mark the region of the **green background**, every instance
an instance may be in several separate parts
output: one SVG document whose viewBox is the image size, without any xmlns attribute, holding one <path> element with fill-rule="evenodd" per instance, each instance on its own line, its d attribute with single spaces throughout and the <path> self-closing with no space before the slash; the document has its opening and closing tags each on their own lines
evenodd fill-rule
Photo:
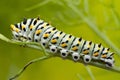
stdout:
<svg viewBox="0 0 120 80">
<path fill-rule="evenodd" d="M 72 34 L 78 37 L 82 37 L 86 40 L 90 40 L 96 43 L 102 43 L 105 47 L 110 47 L 113 52 L 118 52 L 120 51 L 115 49 L 120 47 L 120 1 L 118 0 L 1 0 L 0 3 L 0 33 L 1 33 L 8 37 L 12 39 L 12 37 L 9 25 L 12 24 L 20 22 L 24 17 L 29 18 L 34 18 L 38 16 L 51 24 L 60 30 L 64 31 L 64 32 Z M 35 63 L 28 67 L 24 73 L 17 79 L 20 80 L 91 80 L 91 78 L 86 69 L 84 65 L 80 63 L 75 63 L 74 61 L 66 60 L 61 59 L 63 58 L 58 57 L 54 57 L 44 61 Z M 39 57 L 43 55 L 41 51 L 29 48 L 20 47 L 20 46 L 8 43 L 5 42 L 0 40 L 0 80 L 6 80 L 10 77 L 16 74 L 27 62 L 31 60 Z M 106 70 L 98 68 L 93 66 L 89 66 L 96 80 L 119 80 L 120 78 L 120 74 Z M 115 56 L 116 65 L 120 67 L 120 56 L 117 55 L 120 54 L 120 53 L 116 53 Z M 113 43 L 114 44 L 110 44 L 109 41 Z M 114 48 L 111 46 L 115 44 Z M 79 74 L 79 77 L 76 75 Z"/>
</svg>

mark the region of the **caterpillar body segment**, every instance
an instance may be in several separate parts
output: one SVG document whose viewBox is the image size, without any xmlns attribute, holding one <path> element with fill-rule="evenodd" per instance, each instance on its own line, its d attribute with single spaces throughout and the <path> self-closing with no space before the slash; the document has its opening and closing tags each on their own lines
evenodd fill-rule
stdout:
<svg viewBox="0 0 120 80">
<path fill-rule="evenodd" d="M 54 27 L 46 22 L 38 18 L 33 18 L 35 19 L 25 19 L 20 23 L 14 24 L 16 25 L 11 25 L 11 29 L 14 39 L 19 40 L 17 41 L 35 42 L 40 43 L 45 49 L 50 51 L 51 52 L 55 54 L 61 54 L 59 55 L 63 58 L 68 58 L 66 57 L 71 56 L 74 61 L 79 61 L 81 60 L 87 63 L 91 62 L 91 60 L 100 62 L 110 67 L 114 66 L 114 63 L 113 52 L 111 52 L 110 53 L 109 48 L 105 48 L 100 44 L 96 44 L 91 41 L 87 41 L 82 38 L 79 38 L 74 36 L 70 34 L 67 34 L 63 32 L 58 30 Z"/>
</svg>

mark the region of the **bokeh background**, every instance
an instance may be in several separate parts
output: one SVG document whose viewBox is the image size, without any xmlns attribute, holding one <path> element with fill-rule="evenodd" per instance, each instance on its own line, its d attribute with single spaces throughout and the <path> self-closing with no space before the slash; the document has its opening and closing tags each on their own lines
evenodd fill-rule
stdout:
<svg viewBox="0 0 120 80">
<path fill-rule="evenodd" d="M 111 49 L 112 52 L 113 50 L 116 54 L 115 55 L 116 65 L 120 67 L 120 51 L 119 53 L 120 45 L 120 0 L 1 0 L 0 3 L 0 33 L 4 34 L 4 35 L 9 38 L 13 38 L 12 37 L 9 25 L 12 24 L 22 21 L 23 18 L 34 18 L 38 16 L 46 21 L 51 23 L 52 25 L 65 32 L 68 33 L 72 34 L 78 37 L 82 37 L 87 40 L 91 40 L 96 43 L 100 43 L 101 42 L 104 46 L 112 48 Z M 38 62 L 29 66 L 26 70 L 17 80 L 91 80 L 91 78 L 86 69 L 84 65 L 80 63 L 76 63 L 72 61 L 68 60 L 63 60 L 62 58 L 56 57 L 58 58 L 55 57 L 48 59 L 41 62 Z M 20 47 L 20 46 L 8 43 L 5 42 L 0 40 L 0 80 L 6 80 L 10 77 L 16 74 L 27 62 L 31 60 L 42 56 L 43 54 L 41 51 L 29 48 Z M 120 74 L 106 70 L 98 68 L 93 66 L 89 66 L 95 78 L 95 80 L 119 80 L 120 78 Z"/>
</svg>

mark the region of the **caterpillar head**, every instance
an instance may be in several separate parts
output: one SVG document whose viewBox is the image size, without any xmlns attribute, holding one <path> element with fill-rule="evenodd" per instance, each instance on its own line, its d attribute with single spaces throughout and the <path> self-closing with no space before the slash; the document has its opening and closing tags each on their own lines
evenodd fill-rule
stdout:
<svg viewBox="0 0 120 80">
<path fill-rule="evenodd" d="M 22 35 L 21 31 L 18 27 L 18 24 L 13 25 L 12 23 L 11 25 L 10 25 L 13 36 L 14 39 L 17 40 L 24 41 L 24 37 Z"/>
<path fill-rule="evenodd" d="M 72 55 L 72 57 L 74 61 L 78 61 L 80 58 L 80 57 L 79 53 L 73 52 Z"/>
<path fill-rule="evenodd" d="M 61 49 L 60 52 L 61 57 L 65 58 L 66 57 L 67 57 L 69 53 L 68 54 L 68 50 L 64 49 Z"/>
<path fill-rule="evenodd" d="M 84 54 L 83 59 L 85 63 L 89 63 L 91 60 L 91 56 L 89 55 L 85 55 Z"/>
</svg>

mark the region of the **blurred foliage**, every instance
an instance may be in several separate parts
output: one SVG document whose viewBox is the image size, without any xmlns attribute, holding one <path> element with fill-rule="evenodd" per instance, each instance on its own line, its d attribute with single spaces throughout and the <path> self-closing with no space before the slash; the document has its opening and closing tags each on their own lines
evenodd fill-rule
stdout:
<svg viewBox="0 0 120 80">
<path fill-rule="evenodd" d="M 115 57 L 117 67 L 118 66 L 120 66 L 120 57 L 118 51 L 119 53 L 120 44 L 119 46 L 120 40 L 120 9 L 119 0 L 66 0 L 15 0 L 2 0 L 0 3 L 0 22 L 1 30 L 0 28 L 0 33 L 1 33 L 10 38 L 12 38 L 11 32 L 9 26 L 12 23 L 16 23 L 22 21 L 23 17 L 29 18 L 33 18 L 39 16 L 46 21 L 51 23 L 54 26 L 63 31 L 74 35 L 79 37 L 83 36 L 82 37 L 87 40 L 91 40 L 96 43 L 103 43 L 104 46 L 110 47 L 112 51 L 116 52 Z M 89 80 L 91 79 L 84 65 L 79 63 L 76 63 L 72 61 L 68 60 L 64 60 L 60 58 L 56 58 L 54 57 L 47 60 L 33 64 L 17 79 L 20 80 L 41 80 L 39 79 L 46 80 L 83 80 Z M 18 72 L 27 62 L 31 60 L 39 57 L 43 55 L 43 53 L 37 50 L 21 47 L 17 45 L 13 45 L 0 41 L 0 80 L 6 80 L 11 76 Z M 119 74 L 98 68 L 97 67 L 89 66 L 91 69 L 96 80 L 111 80 L 116 79 L 114 80 L 120 79 Z M 81 76 L 77 77 L 77 75 L 78 74 Z M 78 78 L 81 77 L 80 79 Z"/>
</svg>

